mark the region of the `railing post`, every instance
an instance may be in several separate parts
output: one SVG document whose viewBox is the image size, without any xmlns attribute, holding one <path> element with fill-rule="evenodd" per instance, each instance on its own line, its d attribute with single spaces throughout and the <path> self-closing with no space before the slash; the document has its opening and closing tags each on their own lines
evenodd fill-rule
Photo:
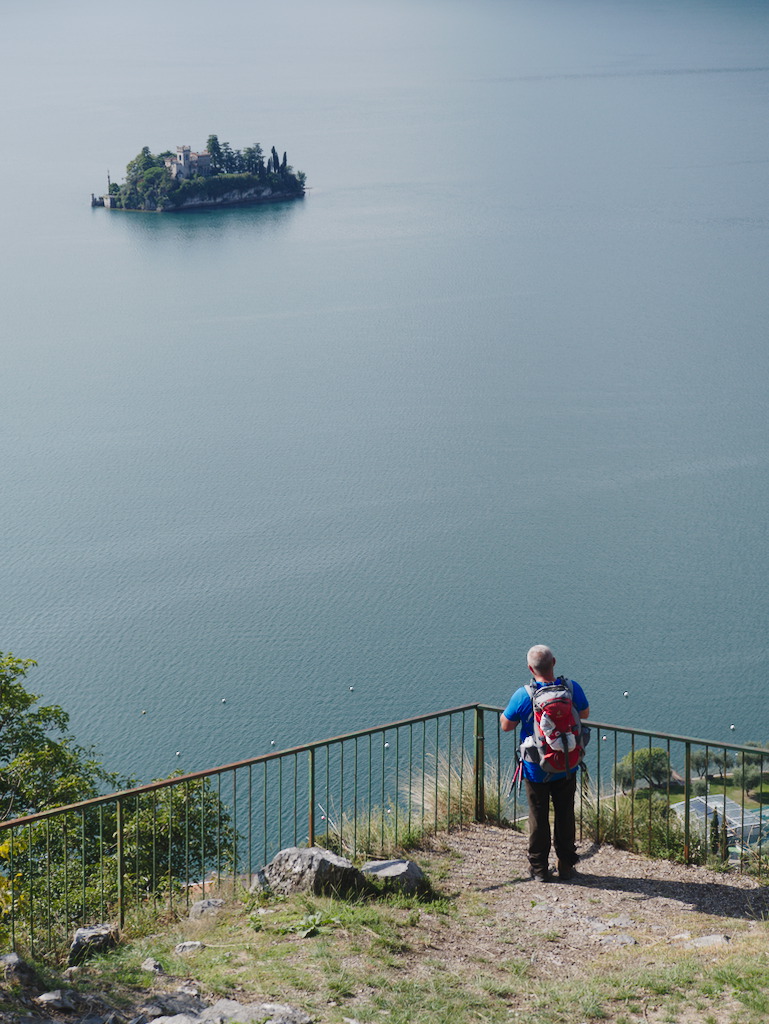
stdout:
<svg viewBox="0 0 769 1024">
<path fill-rule="evenodd" d="M 315 817 L 314 813 L 315 801 L 315 748 L 310 748 L 308 752 L 308 845 L 312 848 L 315 844 Z"/>
<path fill-rule="evenodd" d="M 685 745 L 684 799 L 684 863 L 688 865 L 690 862 L 690 809 L 691 787 L 691 743 L 687 741 Z"/>
<path fill-rule="evenodd" d="M 125 919 L 125 904 L 124 883 L 125 865 L 124 832 L 123 811 L 122 802 L 119 798 L 116 802 L 116 832 L 117 854 L 117 891 L 119 928 L 123 930 Z"/>
<path fill-rule="evenodd" d="M 475 802 L 475 822 L 481 822 L 485 820 L 484 756 L 484 714 L 480 708 L 476 708 L 474 714 L 474 735 L 475 739 L 474 756 Z"/>
</svg>

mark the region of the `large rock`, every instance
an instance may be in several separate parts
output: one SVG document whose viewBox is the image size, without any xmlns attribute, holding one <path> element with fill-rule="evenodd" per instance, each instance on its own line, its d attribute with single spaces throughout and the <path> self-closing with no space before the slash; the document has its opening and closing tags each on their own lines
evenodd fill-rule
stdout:
<svg viewBox="0 0 769 1024">
<path fill-rule="evenodd" d="M 730 942 L 730 936 L 723 934 L 710 934 L 693 939 L 687 943 L 687 948 L 705 948 L 725 945 Z"/>
<path fill-rule="evenodd" d="M 252 891 L 260 885 L 282 895 L 303 891 L 310 891 L 317 895 L 324 894 L 340 895 L 352 891 L 362 891 L 368 888 L 364 876 L 350 861 L 327 850 L 317 847 L 306 848 L 292 847 L 280 851 L 258 874 L 258 882 Z"/>
<path fill-rule="evenodd" d="M 221 908 L 225 906 L 225 900 L 216 898 L 206 898 L 196 902 L 190 907 L 189 916 L 192 919 L 198 919 L 203 917 L 217 914 Z"/>
<path fill-rule="evenodd" d="M 37 981 L 35 972 L 17 953 L 13 952 L 0 956 L 0 976 L 12 984 L 17 984 L 24 987 L 29 987 L 35 985 Z"/>
<path fill-rule="evenodd" d="M 185 955 L 199 951 L 205 948 L 205 944 L 201 941 L 193 940 L 189 940 L 178 944 L 173 948 L 176 955 Z"/>
<path fill-rule="evenodd" d="M 410 894 L 415 894 L 426 892 L 429 888 L 429 884 L 421 868 L 414 862 L 404 859 L 371 861 L 362 866 L 361 871 L 364 876 L 374 879 L 381 883 L 385 889 L 393 889 Z"/>
<path fill-rule="evenodd" d="M 68 990 L 57 989 L 49 992 L 44 993 L 39 996 L 34 998 L 34 1002 L 50 1010 L 58 1010 L 66 1012 L 74 1012 L 77 1008 L 77 1004 L 73 997 L 73 993 Z"/>
<path fill-rule="evenodd" d="M 240 1024 L 312 1024 L 312 1017 L 299 1009 L 286 1004 L 270 1003 L 241 1004 L 231 999 L 222 999 L 213 1005 L 197 1013 L 187 1011 L 169 1016 L 156 1017 L 152 1024 L 224 1024 L 224 1022 L 236 1021 Z"/>
<path fill-rule="evenodd" d="M 118 933 L 116 928 L 108 923 L 89 927 L 78 928 L 75 933 L 68 957 L 68 965 L 71 966 L 79 964 L 93 953 L 103 952 L 116 946 L 118 941 Z"/>
<path fill-rule="evenodd" d="M 154 958 L 149 957 L 144 960 L 140 966 L 142 970 L 158 975 L 166 974 L 161 963 Z"/>
<path fill-rule="evenodd" d="M 181 991 L 173 993 L 158 993 L 141 1008 L 144 1016 L 150 1020 L 171 1020 L 175 1018 L 188 1017 L 197 1020 L 202 1013 L 207 1009 L 206 1004 L 197 995 L 190 995 Z"/>
<path fill-rule="evenodd" d="M 254 1003 L 242 1005 L 232 1000 L 222 999 L 203 1012 L 199 1018 L 200 1024 L 216 1024 L 220 1021 L 237 1021 L 241 1024 L 311 1024 L 312 1018 L 302 1010 L 285 1004 L 273 1003 Z"/>
</svg>

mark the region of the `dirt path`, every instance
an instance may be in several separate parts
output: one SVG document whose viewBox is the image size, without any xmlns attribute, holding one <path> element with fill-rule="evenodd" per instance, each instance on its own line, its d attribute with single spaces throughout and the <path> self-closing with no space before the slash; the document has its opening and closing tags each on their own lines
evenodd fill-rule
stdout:
<svg viewBox="0 0 769 1024">
<path fill-rule="evenodd" d="M 584 968 L 585 960 L 622 947 L 634 947 L 639 959 L 653 962 L 655 949 L 666 946 L 696 949 L 696 945 L 727 945 L 727 941 L 752 931 L 763 936 L 760 923 L 769 917 L 769 889 L 749 878 L 649 859 L 609 847 L 598 848 L 582 843 L 577 877 L 568 884 L 555 881 L 545 884 L 529 881 L 525 835 L 491 826 L 476 826 L 446 836 L 446 845 L 459 856 L 451 858 L 447 876 L 438 883 L 442 890 L 479 906 L 461 933 L 443 934 L 439 928 L 431 935 L 432 955 L 454 965 L 476 959 L 482 950 L 491 962 L 519 957 L 528 958 L 537 974 L 554 966 L 574 974 Z"/>
</svg>

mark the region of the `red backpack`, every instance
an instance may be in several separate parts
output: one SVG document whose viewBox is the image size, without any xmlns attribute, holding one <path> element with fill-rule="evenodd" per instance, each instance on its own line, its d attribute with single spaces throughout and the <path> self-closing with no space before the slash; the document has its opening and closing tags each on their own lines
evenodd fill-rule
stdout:
<svg viewBox="0 0 769 1024">
<path fill-rule="evenodd" d="M 552 683 L 540 685 L 533 681 L 525 687 L 532 699 L 533 730 L 532 735 L 524 740 L 520 748 L 521 760 L 537 764 L 546 772 L 555 773 L 574 770 L 583 759 L 589 731 L 582 725 L 579 713 L 573 703 L 573 683 L 561 676 Z"/>
</svg>

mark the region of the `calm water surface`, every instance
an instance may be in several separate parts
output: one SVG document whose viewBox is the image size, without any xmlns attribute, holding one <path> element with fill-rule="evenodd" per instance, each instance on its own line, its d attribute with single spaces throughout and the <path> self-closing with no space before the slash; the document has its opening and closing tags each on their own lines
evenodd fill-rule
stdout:
<svg viewBox="0 0 769 1024">
<path fill-rule="evenodd" d="M 188 2 L 135 3 L 131 12 L 94 3 L 8 2 L 0 10 L 0 59 L 6 143 L 0 201 L 2 322 L 0 648 L 41 662 L 29 683 L 70 711 L 77 738 L 95 745 L 110 766 L 147 778 L 181 767 L 193 769 L 468 701 L 506 702 L 532 642 L 552 643 L 561 667 L 585 685 L 596 718 L 723 739 L 768 739 L 769 607 L 767 402 L 769 9 L 763 1 L 433 0 L 265 4 Z M 307 175 L 311 190 L 300 204 L 165 217 L 91 210 L 87 201 L 146 144 L 155 152 L 184 143 L 201 149 L 211 131 L 236 147 L 273 144 Z"/>
</svg>

